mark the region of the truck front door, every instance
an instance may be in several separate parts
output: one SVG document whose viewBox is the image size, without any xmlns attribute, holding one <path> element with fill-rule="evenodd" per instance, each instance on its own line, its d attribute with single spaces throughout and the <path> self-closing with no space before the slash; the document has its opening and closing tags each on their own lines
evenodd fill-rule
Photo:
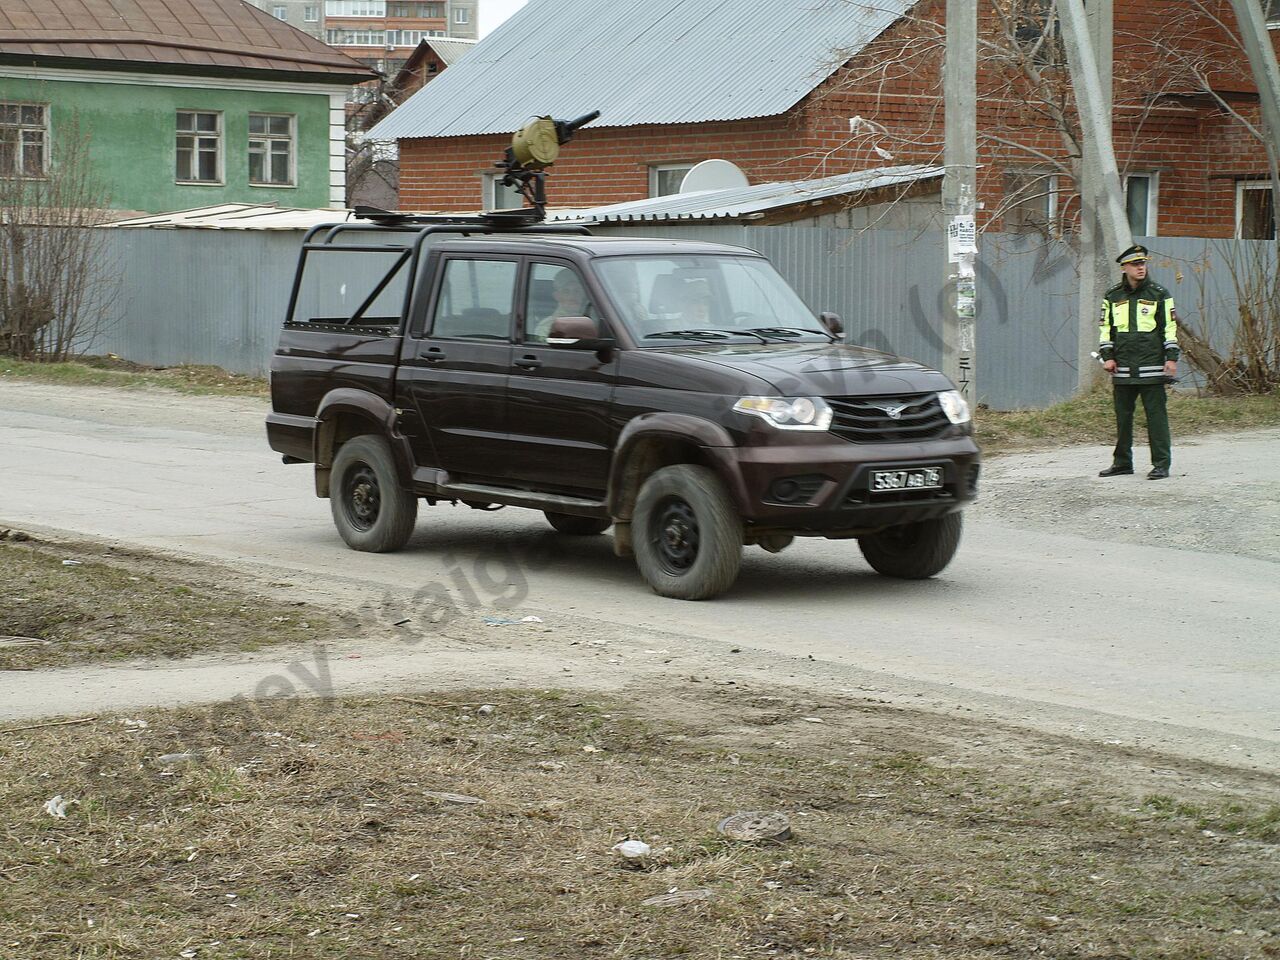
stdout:
<svg viewBox="0 0 1280 960">
<path fill-rule="evenodd" d="M 513 351 L 513 366 L 508 388 L 508 422 L 512 455 L 519 464 L 519 478 L 540 489 L 597 495 L 606 489 L 614 436 L 611 409 L 617 371 L 617 350 L 605 361 L 593 351 L 547 346 L 546 339 L 552 322 L 560 316 L 587 316 L 597 321 L 603 337 L 611 335 L 599 305 L 600 299 L 577 269 L 565 262 L 533 261 L 529 263 L 524 301 L 520 313 L 522 332 Z"/>
</svg>

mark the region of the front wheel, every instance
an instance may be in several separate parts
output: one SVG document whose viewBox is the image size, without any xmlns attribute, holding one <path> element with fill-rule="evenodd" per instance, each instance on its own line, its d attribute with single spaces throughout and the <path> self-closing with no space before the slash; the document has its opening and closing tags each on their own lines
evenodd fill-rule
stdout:
<svg viewBox="0 0 1280 960">
<path fill-rule="evenodd" d="M 739 573 L 743 542 L 743 525 L 722 483 L 711 470 L 697 465 L 681 464 L 656 470 L 644 483 L 638 495 L 632 526 L 633 547 L 639 572 L 658 595 L 695 601 L 714 597 L 730 587 Z"/>
<path fill-rule="evenodd" d="M 612 521 L 606 518 L 598 518 L 570 515 L 548 511 L 544 511 L 547 520 L 556 531 L 562 534 L 574 536 L 590 536 L 602 533 L 610 526 Z"/>
<path fill-rule="evenodd" d="M 906 579 L 923 579 L 931 577 L 942 571 L 953 558 L 958 547 L 962 528 L 962 514 L 957 512 L 939 518 L 891 527 L 870 536 L 860 538 L 858 542 L 863 556 L 876 571 L 883 575 Z"/>
<path fill-rule="evenodd" d="M 417 499 L 400 486 L 390 446 L 383 436 L 362 435 L 345 442 L 339 449 L 334 459 L 330 479 L 331 510 L 336 528 L 350 548 L 368 552 L 393 552 L 404 546 L 413 532 L 417 513 Z"/>
</svg>

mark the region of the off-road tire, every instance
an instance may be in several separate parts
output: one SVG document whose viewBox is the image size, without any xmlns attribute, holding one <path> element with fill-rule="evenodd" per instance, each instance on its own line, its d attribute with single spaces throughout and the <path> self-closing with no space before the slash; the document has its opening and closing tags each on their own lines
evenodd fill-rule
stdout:
<svg viewBox="0 0 1280 960">
<path fill-rule="evenodd" d="M 547 520 L 556 531 L 563 534 L 573 536 L 589 536 L 601 534 L 612 524 L 610 519 L 587 517 L 544 511 Z"/>
<path fill-rule="evenodd" d="M 879 574 L 904 579 L 925 579 L 940 573 L 955 555 L 961 536 L 963 514 L 956 512 L 942 517 L 889 528 L 870 536 L 859 538 L 859 548 L 867 561 Z"/>
<path fill-rule="evenodd" d="M 637 498 L 632 525 L 633 548 L 640 573 L 658 595 L 685 600 L 709 599 L 730 588 L 739 573 L 743 544 L 743 524 L 724 486 L 712 471 L 702 466 L 683 464 L 658 469 L 644 481 Z M 692 534 L 692 548 L 685 537 Z"/>
<path fill-rule="evenodd" d="M 334 458 L 330 478 L 331 509 L 336 529 L 350 548 L 366 552 L 391 552 L 401 549 L 413 534 L 417 513 L 417 498 L 401 487 L 389 444 L 382 436 L 362 435 L 343 443 Z"/>
</svg>

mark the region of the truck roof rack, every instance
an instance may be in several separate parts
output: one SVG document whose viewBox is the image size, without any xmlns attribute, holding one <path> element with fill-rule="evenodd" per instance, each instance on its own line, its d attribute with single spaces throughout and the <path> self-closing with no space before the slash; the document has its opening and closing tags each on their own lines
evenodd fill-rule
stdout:
<svg viewBox="0 0 1280 960">
<path fill-rule="evenodd" d="M 437 215 L 415 214 L 386 210 L 370 206 L 358 205 L 354 208 L 354 217 L 385 226 L 448 224 L 470 224 L 480 227 L 486 227 L 496 231 L 533 227 L 544 223 L 546 215 L 533 208 L 522 208 L 492 211 L 476 215 Z"/>
<path fill-rule="evenodd" d="M 311 228 L 304 237 L 290 294 L 286 317 L 291 322 L 297 306 L 305 267 L 309 252 L 321 250 L 363 253 L 377 252 L 398 254 L 396 259 L 369 297 L 352 316 L 353 321 L 359 319 L 400 269 L 408 265 L 404 311 L 409 309 L 422 247 L 430 236 L 444 234 L 470 235 L 475 234 L 591 235 L 590 229 L 580 225 L 543 223 L 539 211 L 532 209 L 502 211 L 472 216 L 439 216 L 404 214 L 367 207 L 357 207 L 355 211 L 360 220 L 320 224 Z M 342 235 L 390 232 L 414 235 L 401 243 L 341 243 Z"/>
</svg>

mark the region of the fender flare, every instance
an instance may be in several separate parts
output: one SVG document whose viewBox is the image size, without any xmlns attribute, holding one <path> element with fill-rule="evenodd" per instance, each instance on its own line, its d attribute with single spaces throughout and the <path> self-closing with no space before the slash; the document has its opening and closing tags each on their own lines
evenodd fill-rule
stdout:
<svg viewBox="0 0 1280 960">
<path fill-rule="evenodd" d="M 711 421 L 688 414 L 659 412 L 640 415 L 627 422 L 618 437 L 611 465 L 608 486 L 608 505 L 611 516 L 625 520 L 631 518 L 626 496 L 628 484 L 634 480 L 627 475 L 631 455 L 639 444 L 651 439 L 666 439 L 696 445 L 724 484 L 741 512 L 748 506 L 746 488 L 737 466 L 736 445 L 725 428 Z"/>
<path fill-rule="evenodd" d="M 348 388 L 330 390 L 320 401 L 315 416 L 317 427 L 314 437 L 313 460 L 316 466 L 317 495 L 328 496 L 328 477 L 333 461 L 335 424 L 340 416 L 350 414 L 368 421 L 377 426 L 376 434 L 386 438 L 390 445 L 400 481 L 404 488 L 411 490 L 413 457 L 407 439 L 400 434 L 397 426 L 398 416 L 396 410 L 387 400 L 363 390 Z"/>
</svg>

